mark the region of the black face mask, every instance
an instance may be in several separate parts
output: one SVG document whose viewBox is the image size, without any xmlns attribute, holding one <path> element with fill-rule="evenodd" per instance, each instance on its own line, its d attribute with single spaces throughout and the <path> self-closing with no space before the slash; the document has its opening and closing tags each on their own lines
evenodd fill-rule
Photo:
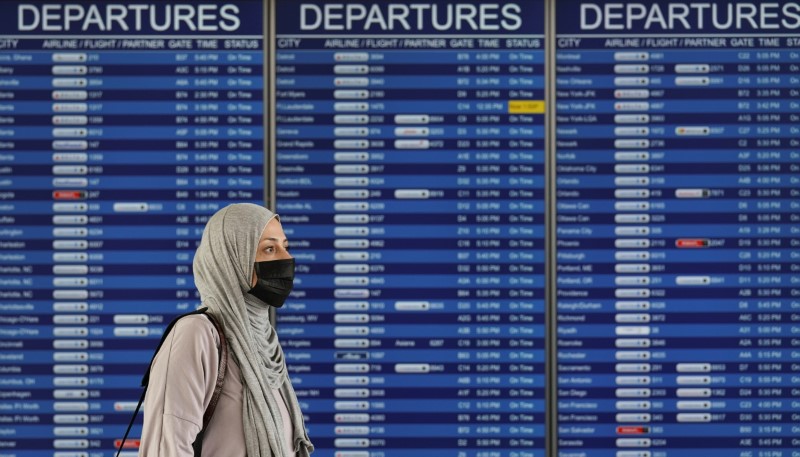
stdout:
<svg viewBox="0 0 800 457">
<path fill-rule="evenodd" d="M 291 259 L 255 262 L 255 272 L 257 279 L 256 285 L 247 292 L 260 299 L 268 305 L 278 308 L 282 306 L 289 295 L 293 287 L 293 283 L 295 266 L 295 261 L 292 257 Z"/>
</svg>

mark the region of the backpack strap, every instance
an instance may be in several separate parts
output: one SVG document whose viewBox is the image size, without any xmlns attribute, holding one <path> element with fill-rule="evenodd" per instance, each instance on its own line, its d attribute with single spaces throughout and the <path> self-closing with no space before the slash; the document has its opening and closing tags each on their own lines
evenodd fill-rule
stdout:
<svg viewBox="0 0 800 457">
<path fill-rule="evenodd" d="M 207 427 L 213 415 L 222 391 L 227 370 L 228 348 L 226 337 L 221 324 L 218 321 L 212 314 L 206 312 L 206 315 L 212 323 L 216 329 L 220 339 L 218 375 L 212 397 L 203 417 L 203 430 Z"/>
<path fill-rule="evenodd" d="M 219 355 L 220 363 L 219 361 L 218 375 L 212 397 L 206 410 L 203 417 L 203 427 L 198 433 L 192 445 L 194 453 L 194 457 L 201 457 L 202 453 L 202 446 L 205 431 L 210 422 L 221 394 L 227 369 L 227 360 L 228 352 L 227 341 L 223 330 L 220 324 L 212 314 L 206 313 L 206 315 L 217 330 L 220 340 Z"/>
<path fill-rule="evenodd" d="M 135 410 L 130 422 L 122 439 L 118 447 L 117 452 L 115 457 L 119 457 L 119 455 L 124 446 L 131 428 L 137 416 L 141 406 L 145 398 L 146 388 L 143 390 Z"/>
<path fill-rule="evenodd" d="M 155 358 L 173 327 L 182 318 L 190 315 L 201 314 L 205 314 L 209 319 L 217 330 L 220 340 L 219 355 L 220 359 L 218 373 L 214 391 L 210 402 L 203 416 L 203 427 L 193 445 L 195 449 L 195 456 L 199 457 L 204 431 L 211 419 L 221 394 L 222 389 L 227 368 L 228 346 L 222 326 L 213 315 L 206 313 L 208 307 L 204 307 L 179 316 L 172 321 L 166 328 L 150 362 L 149 366 L 142 379 L 141 385 L 143 390 L 130 422 L 117 450 L 116 457 L 118 457 L 125 443 L 144 400 L 149 383 L 150 371 Z"/>
</svg>

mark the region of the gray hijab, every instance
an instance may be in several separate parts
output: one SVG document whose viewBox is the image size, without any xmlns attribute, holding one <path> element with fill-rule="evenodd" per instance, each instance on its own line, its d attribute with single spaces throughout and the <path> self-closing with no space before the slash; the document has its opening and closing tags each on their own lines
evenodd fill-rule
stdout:
<svg viewBox="0 0 800 457">
<path fill-rule="evenodd" d="M 269 307 L 249 293 L 258 242 L 268 222 L 278 216 L 263 207 L 252 204 L 234 204 L 221 209 L 208 220 L 193 262 L 195 284 L 200 293 L 203 306 L 207 306 L 214 315 L 221 318 L 230 349 L 241 370 L 243 386 L 243 424 L 248 457 L 283 457 L 289 455 L 307 457 L 314 449 L 306 433 L 302 414 L 295 393 L 289 380 L 283 352 L 278 340 L 277 333 L 269 323 Z M 277 389 L 285 401 L 291 418 L 295 449 L 286 451 L 282 437 L 283 425 L 277 402 L 283 400 L 275 396 L 273 389 Z"/>
</svg>

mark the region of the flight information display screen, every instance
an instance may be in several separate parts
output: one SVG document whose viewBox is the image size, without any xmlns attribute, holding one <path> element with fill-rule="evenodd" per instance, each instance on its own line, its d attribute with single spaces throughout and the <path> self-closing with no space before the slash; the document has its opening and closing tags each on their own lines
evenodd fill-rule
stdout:
<svg viewBox="0 0 800 457">
<path fill-rule="evenodd" d="M 799 445 L 798 414 L 800 287 L 800 190 L 800 127 L 800 38 L 800 6 L 795 2 L 619 3 L 557 1 L 556 91 L 557 299 L 558 448 L 560 456 L 624 457 L 675 456 L 795 456 Z"/>
<path fill-rule="evenodd" d="M 490 3 L 475 1 L 182 0 L 178 2 L 0 1 L 0 457 L 108 457 L 114 455 L 141 392 L 139 383 L 167 322 L 199 305 L 190 261 L 209 215 L 231 202 L 262 203 L 269 187 L 297 262 L 294 292 L 275 320 L 316 457 L 798 457 L 800 446 L 800 92 L 800 6 L 797 2 L 522 0 Z M 141 421 L 125 443 L 124 457 L 137 456 Z M 545 34 L 546 5 L 553 25 Z"/>
<path fill-rule="evenodd" d="M 544 448 L 544 205 L 544 75 L 543 1 L 509 3 L 370 1 L 346 4 L 279 0 L 276 7 L 276 75 L 277 207 L 297 258 L 296 292 L 278 315 L 278 331 L 318 455 L 343 457 L 542 456 Z"/>
<path fill-rule="evenodd" d="M 191 273 L 191 261 L 208 215 L 230 202 L 263 202 L 264 185 L 263 170 L 263 8 L 260 0 L 228 2 L 68 2 L 1 2 L 0 7 L 0 170 L 0 445 L 3 455 L 25 457 L 55 455 L 61 457 L 113 456 L 141 392 L 139 385 L 166 322 L 195 308 L 198 301 Z M 125 455 L 136 455 L 140 428 L 136 426 L 127 442 Z"/>
</svg>

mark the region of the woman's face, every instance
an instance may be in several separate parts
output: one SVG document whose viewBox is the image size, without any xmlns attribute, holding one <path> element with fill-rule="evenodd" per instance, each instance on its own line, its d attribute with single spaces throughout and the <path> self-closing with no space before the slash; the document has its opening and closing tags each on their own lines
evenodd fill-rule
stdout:
<svg viewBox="0 0 800 457">
<path fill-rule="evenodd" d="M 292 257 L 288 250 L 288 241 L 283 230 L 280 221 L 276 218 L 272 218 L 264 230 L 258 243 L 255 262 L 290 259 Z M 252 272 L 251 286 L 255 286 L 257 279 L 255 271 Z"/>
</svg>

